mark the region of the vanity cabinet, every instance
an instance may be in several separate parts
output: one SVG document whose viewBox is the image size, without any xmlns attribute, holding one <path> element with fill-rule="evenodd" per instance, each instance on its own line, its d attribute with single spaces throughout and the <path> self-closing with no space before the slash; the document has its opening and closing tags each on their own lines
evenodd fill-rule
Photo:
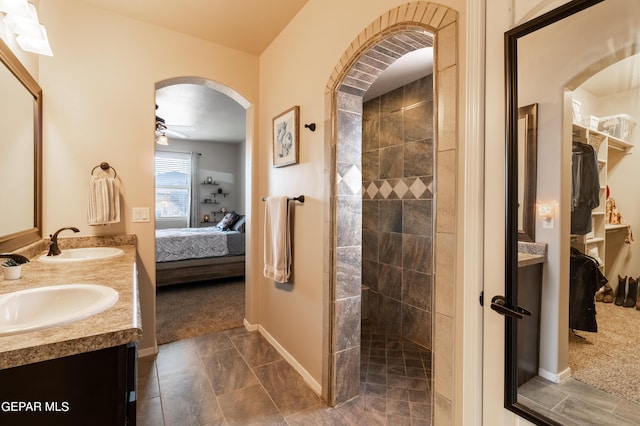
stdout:
<svg viewBox="0 0 640 426">
<path fill-rule="evenodd" d="M 60 426 L 88 425 L 97 426 L 136 425 L 136 399 L 137 343 L 118 346 L 16 367 L 0 370 L 0 425 L 33 426 L 37 425 Z"/>
<path fill-rule="evenodd" d="M 598 260 L 601 271 L 605 275 L 605 268 L 606 232 L 628 227 L 624 225 L 612 225 L 607 223 L 606 216 L 606 205 L 607 197 L 606 193 L 608 172 L 608 162 L 609 152 L 613 150 L 628 153 L 634 145 L 608 134 L 583 125 L 578 123 L 573 123 L 572 129 L 573 133 L 573 141 L 593 146 L 598 158 L 600 188 L 599 193 L 599 206 L 592 211 L 592 231 L 585 235 L 571 235 L 571 245 L 580 251 Z"/>
<path fill-rule="evenodd" d="M 518 270 L 518 305 L 526 309 L 531 312 L 531 316 L 526 316 L 517 322 L 517 378 L 518 386 L 520 386 L 538 375 L 539 363 L 540 341 L 540 318 L 541 302 L 542 268 L 543 262 L 517 268 Z"/>
</svg>

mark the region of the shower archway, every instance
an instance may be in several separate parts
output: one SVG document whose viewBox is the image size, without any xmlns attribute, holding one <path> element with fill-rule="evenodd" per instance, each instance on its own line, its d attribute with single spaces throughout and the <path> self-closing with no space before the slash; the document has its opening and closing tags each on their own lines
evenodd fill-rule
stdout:
<svg viewBox="0 0 640 426">
<path fill-rule="evenodd" d="M 325 225 L 325 272 L 325 356 L 323 380 L 324 397 L 333 405 L 350 400 L 359 394 L 360 341 L 361 265 L 362 238 L 359 230 L 362 224 L 362 178 L 361 151 L 362 97 L 376 77 L 392 62 L 404 53 L 424 46 L 432 37 L 434 48 L 434 131 L 435 157 L 434 179 L 437 183 L 434 236 L 434 254 L 433 353 L 433 406 L 436 414 L 439 406 L 447 406 L 450 413 L 454 399 L 455 271 L 457 200 L 458 106 L 458 12 L 444 6 L 427 2 L 413 2 L 391 10 L 368 26 L 351 44 L 335 68 L 326 87 L 325 100 L 329 114 L 326 118 L 325 145 L 326 149 L 325 186 L 329 201 Z M 370 58 L 382 49 L 389 59 L 376 67 L 371 66 Z M 361 76 L 366 67 L 369 81 Z"/>
</svg>

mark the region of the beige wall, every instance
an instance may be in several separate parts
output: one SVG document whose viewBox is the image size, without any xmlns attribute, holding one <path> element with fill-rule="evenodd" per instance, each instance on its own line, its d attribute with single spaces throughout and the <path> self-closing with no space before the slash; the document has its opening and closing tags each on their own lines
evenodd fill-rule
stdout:
<svg viewBox="0 0 640 426">
<path fill-rule="evenodd" d="M 132 223 L 131 207 L 148 207 L 153 213 L 154 199 L 154 180 L 153 175 L 155 82 L 173 77 L 188 76 L 203 77 L 231 87 L 256 105 L 258 100 L 258 61 L 256 57 L 177 33 L 112 14 L 74 0 L 55 1 L 40 4 L 40 19 L 46 26 L 55 57 L 40 57 L 40 81 L 44 94 L 44 235 L 64 226 L 78 226 L 81 230 L 80 235 L 130 233 L 138 235 L 140 289 L 144 332 L 141 350 L 155 346 L 155 300 L 154 223 Z M 88 227 L 86 219 L 86 201 L 90 170 L 101 161 L 108 161 L 117 171 L 122 183 L 122 222 L 116 225 L 101 227 Z"/>
</svg>

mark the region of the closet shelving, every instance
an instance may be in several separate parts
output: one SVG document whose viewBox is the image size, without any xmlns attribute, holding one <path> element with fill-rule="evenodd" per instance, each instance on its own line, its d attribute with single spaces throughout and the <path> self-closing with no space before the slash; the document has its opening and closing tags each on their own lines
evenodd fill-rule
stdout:
<svg viewBox="0 0 640 426">
<path fill-rule="evenodd" d="M 573 140 L 593 146 L 598 158 L 600 188 L 599 199 L 599 206 L 592 211 L 592 231 L 585 235 L 571 235 L 571 245 L 584 253 L 598 258 L 600 262 L 600 268 L 604 275 L 605 269 L 604 263 L 606 246 L 606 232 L 627 228 L 627 224 L 614 225 L 606 223 L 606 193 L 608 169 L 607 165 L 609 150 L 615 150 L 630 154 L 633 144 L 614 137 L 608 134 L 583 125 L 579 123 L 573 123 Z"/>
</svg>

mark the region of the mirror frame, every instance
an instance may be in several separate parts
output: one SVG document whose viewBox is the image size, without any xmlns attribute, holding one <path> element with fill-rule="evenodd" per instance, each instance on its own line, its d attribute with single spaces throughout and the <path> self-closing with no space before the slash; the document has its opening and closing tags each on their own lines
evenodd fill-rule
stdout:
<svg viewBox="0 0 640 426">
<path fill-rule="evenodd" d="M 518 230 L 518 240 L 523 241 L 531 242 L 535 241 L 536 209 L 537 166 L 537 117 L 538 103 L 518 108 L 518 119 L 524 119 L 525 128 L 523 144 L 524 150 L 524 180 L 525 178 L 522 211 L 523 228 Z"/>
<path fill-rule="evenodd" d="M 517 307 L 518 237 L 518 119 L 519 115 L 518 96 L 518 39 L 557 22 L 605 0 L 573 0 L 565 4 L 506 32 L 504 37 L 506 117 L 506 162 L 505 189 L 506 193 L 505 232 L 505 306 L 514 311 Z M 559 425 L 556 422 L 517 402 L 518 393 L 517 372 L 517 319 L 505 315 L 505 343 L 504 408 L 538 425 Z"/>
<path fill-rule="evenodd" d="M 34 184 L 33 193 L 34 201 L 33 221 L 34 227 L 23 230 L 19 230 L 11 234 L 0 236 L 0 252 L 12 251 L 42 239 L 42 90 L 37 82 L 19 60 L 4 41 L 0 38 L 0 60 L 34 98 L 33 108 L 34 152 Z"/>
</svg>

